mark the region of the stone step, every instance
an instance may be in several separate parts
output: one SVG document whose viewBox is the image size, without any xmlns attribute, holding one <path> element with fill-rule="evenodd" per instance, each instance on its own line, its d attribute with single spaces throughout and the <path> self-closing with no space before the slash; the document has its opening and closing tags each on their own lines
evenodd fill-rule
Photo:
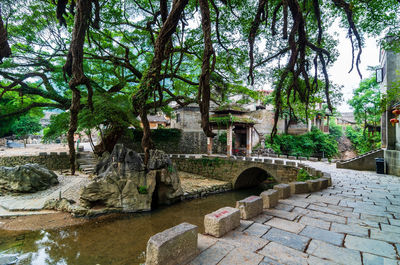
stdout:
<svg viewBox="0 0 400 265">
<path fill-rule="evenodd" d="M 91 169 L 95 168 L 95 165 L 91 164 L 83 164 L 78 166 L 80 167 L 78 168 L 82 169 L 93 168 Z"/>
</svg>

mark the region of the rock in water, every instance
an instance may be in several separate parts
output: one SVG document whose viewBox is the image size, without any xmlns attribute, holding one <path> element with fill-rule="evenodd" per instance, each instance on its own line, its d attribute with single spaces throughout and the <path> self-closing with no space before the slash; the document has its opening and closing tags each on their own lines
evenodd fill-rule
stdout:
<svg viewBox="0 0 400 265">
<path fill-rule="evenodd" d="M 28 164 L 14 167 L 0 167 L 0 190 L 7 192 L 24 193 L 30 193 L 35 192 L 46 189 L 59 183 L 57 175 L 53 172 L 44 167 L 37 164 Z"/>
<path fill-rule="evenodd" d="M 151 210 L 152 204 L 168 204 L 180 199 L 183 193 L 178 175 L 169 158 L 164 152 L 157 150 L 153 150 L 150 154 L 149 166 L 147 169 L 140 155 L 118 143 L 115 147 L 111 155 L 100 161 L 96 167 L 96 173 L 99 175 L 90 184 L 83 188 L 80 198 L 80 205 L 86 208 L 92 209 L 101 208 L 112 211 L 117 210 L 125 212 L 146 211 Z"/>
</svg>

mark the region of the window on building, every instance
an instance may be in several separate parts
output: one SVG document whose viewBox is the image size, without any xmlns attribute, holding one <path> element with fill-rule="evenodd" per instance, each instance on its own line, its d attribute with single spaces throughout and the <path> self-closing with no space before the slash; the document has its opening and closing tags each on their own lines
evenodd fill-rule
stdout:
<svg viewBox="0 0 400 265">
<path fill-rule="evenodd" d="M 181 120 L 180 114 L 179 112 L 176 116 L 176 122 L 180 122 Z"/>
</svg>

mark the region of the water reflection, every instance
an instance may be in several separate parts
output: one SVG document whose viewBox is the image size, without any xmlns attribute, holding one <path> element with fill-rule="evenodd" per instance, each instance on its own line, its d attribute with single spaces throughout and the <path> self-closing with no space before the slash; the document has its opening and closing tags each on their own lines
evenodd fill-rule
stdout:
<svg viewBox="0 0 400 265">
<path fill-rule="evenodd" d="M 145 262 L 145 248 L 149 237 L 161 231 L 183 222 L 188 222 L 199 226 L 200 232 L 204 232 L 203 223 L 204 215 L 221 207 L 234 205 L 236 201 L 253 194 L 259 194 L 260 190 L 252 189 L 219 194 L 196 200 L 182 202 L 168 207 L 162 207 L 150 213 L 142 213 L 126 215 L 120 215 L 111 219 L 97 220 L 78 226 L 54 230 L 29 232 L 20 232 L 0 231 L 0 254 L 18 254 L 18 264 L 58 264 L 116 264 L 139 264 Z"/>
</svg>

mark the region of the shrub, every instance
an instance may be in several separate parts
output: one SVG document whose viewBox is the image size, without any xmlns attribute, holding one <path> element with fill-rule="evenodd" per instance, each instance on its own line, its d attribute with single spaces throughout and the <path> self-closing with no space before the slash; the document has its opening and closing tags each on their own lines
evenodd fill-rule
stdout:
<svg viewBox="0 0 400 265">
<path fill-rule="evenodd" d="M 332 121 L 329 125 L 329 135 L 331 135 L 334 139 L 338 140 L 343 134 L 343 131 L 341 126 L 336 124 L 333 122 Z"/>
<path fill-rule="evenodd" d="M 147 186 L 138 186 L 138 190 L 139 194 L 148 194 L 148 191 Z"/>
<path fill-rule="evenodd" d="M 300 171 L 298 173 L 297 177 L 297 181 L 303 181 L 303 182 L 307 180 L 313 179 L 317 179 L 319 177 L 313 176 L 311 176 L 306 170 L 302 169 L 300 169 Z"/>
<path fill-rule="evenodd" d="M 265 146 L 271 148 L 277 153 L 280 154 L 285 154 L 295 156 L 305 156 L 303 157 L 317 156 L 331 158 L 338 153 L 337 141 L 332 136 L 325 134 L 316 128 L 312 128 L 311 132 L 301 135 L 286 135 L 288 134 L 276 135 L 274 138 L 274 144 L 269 143 Z"/>
<path fill-rule="evenodd" d="M 364 134 L 362 129 L 358 127 L 354 128 L 350 126 L 348 126 L 345 131 L 346 135 L 352 143 L 356 150 L 358 154 L 362 154 L 367 152 L 381 147 L 381 137 L 380 133 L 376 132 L 372 135 L 373 134 L 370 135 L 367 133 Z"/>
</svg>

